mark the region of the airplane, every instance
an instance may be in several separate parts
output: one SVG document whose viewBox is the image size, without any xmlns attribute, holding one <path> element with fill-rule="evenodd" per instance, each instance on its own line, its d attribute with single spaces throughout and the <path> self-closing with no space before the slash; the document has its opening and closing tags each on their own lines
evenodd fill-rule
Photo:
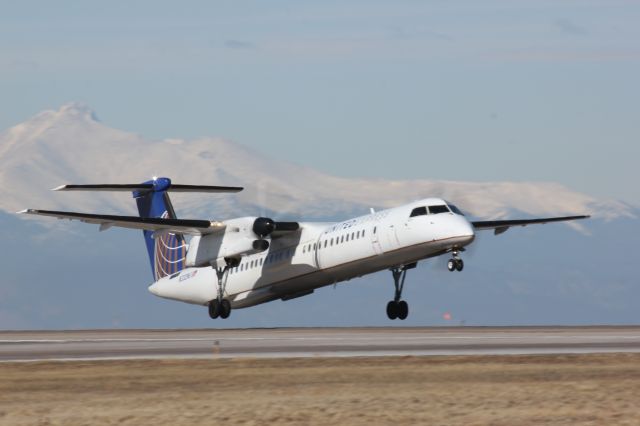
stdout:
<svg viewBox="0 0 640 426">
<path fill-rule="evenodd" d="M 418 261 L 443 255 L 451 256 L 446 264 L 449 271 L 463 271 L 464 264 L 461 254 L 475 240 L 475 231 L 492 230 L 498 235 L 515 226 L 587 219 L 588 215 L 509 220 L 469 221 L 455 205 L 440 198 L 426 198 L 403 205 L 338 222 L 302 222 L 278 221 L 265 217 L 241 217 L 222 221 L 183 219 L 177 218 L 168 192 L 238 193 L 243 187 L 173 184 L 169 178 L 157 177 L 140 184 L 64 185 L 53 189 L 57 191 L 130 191 L 137 204 L 139 216 L 108 215 L 28 209 L 17 213 L 55 217 L 99 225 L 99 230 L 103 231 L 115 226 L 143 231 L 154 281 L 148 288 L 152 294 L 164 298 L 208 307 L 209 317 L 227 319 L 233 309 L 245 308 L 276 300 L 286 301 L 313 293 L 315 289 L 383 270 L 390 270 L 394 281 L 394 297 L 387 303 L 386 312 L 389 319 L 406 319 L 409 313 L 408 303 L 401 298 L 407 271 L 416 267 Z"/>
</svg>

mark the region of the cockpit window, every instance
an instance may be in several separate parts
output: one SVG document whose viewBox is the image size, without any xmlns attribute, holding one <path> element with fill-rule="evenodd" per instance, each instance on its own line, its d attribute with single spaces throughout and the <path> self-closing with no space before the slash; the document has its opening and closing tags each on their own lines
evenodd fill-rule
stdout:
<svg viewBox="0 0 640 426">
<path fill-rule="evenodd" d="M 463 214 L 462 211 L 454 205 L 452 204 L 448 204 L 449 207 L 453 213 L 464 216 L 464 212 Z"/>
<path fill-rule="evenodd" d="M 413 209 L 410 215 L 410 217 L 413 217 L 423 215 L 427 215 L 427 208 L 425 207 L 418 207 Z"/>
<path fill-rule="evenodd" d="M 429 213 L 432 214 L 449 213 L 449 210 L 447 206 L 445 205 L 437 205 L 433 206 L 429 206 Z"/>
</svg>

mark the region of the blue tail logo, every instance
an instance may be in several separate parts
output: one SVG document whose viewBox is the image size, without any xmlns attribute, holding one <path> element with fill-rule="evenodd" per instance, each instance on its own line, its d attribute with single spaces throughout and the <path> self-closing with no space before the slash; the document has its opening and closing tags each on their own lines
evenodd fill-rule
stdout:
<svg viewBox="0 0 640 426">
<path fill-rule="evenodd" d="M 181 271 L 184 267 L 187 249 L 187 245 L 183 236 L 170 233 L 157 233 L 145 230 L 143 232 L 153 275 L 156 281 L 164 277 Z M 146 191 L 133 191 L 133 197 L 135 198 L 140 216 L 147 218 L 177 218 L 166 189 L 172 185 L 169 178 L 158 178 L 151 181 L 145 182 L 145 184 L 153 184 L 153 189 Z"/>
</svg>

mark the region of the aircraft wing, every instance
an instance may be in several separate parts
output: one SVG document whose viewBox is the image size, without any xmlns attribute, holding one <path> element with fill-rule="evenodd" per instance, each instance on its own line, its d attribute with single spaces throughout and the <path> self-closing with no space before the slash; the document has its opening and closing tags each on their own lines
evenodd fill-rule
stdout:
<svg viewBox="0 0 640 426">
<path fill-rule="evenodd" d="M 225 229 L 226 225 L 221 222 L 213 222 L 206 220 L 176 219 L 162 218 L 143 218 L 136 216 L 104 215 L 70 212 L 53 211 L 43 210 L 27 209 L 17 213 L 55 217 L 61 219 L 78 220 L 86 223 L 99 224 L 101 232 L 113 226 L 134 229 L 138 229 L 164 233 L 196 235 L 201 235 L 213 233 L 221 231 Z"/>
<path fill-rule="evenodd" d="M 548 218 L 528 219 L 518 220 L 505 220 L 483 221 L 475 221 L 471 222 L 476 230 L 484 230 L 493 229 L 495 235 L 497 235 L 506 232 L 511 226 L 526 226 L 532 224 L 540 224 L 565 221 L 577 220 L 589 218 L 591 216 L 585 215 L 581 215 L 577 216 L 554 217 Z"/>
</svg>

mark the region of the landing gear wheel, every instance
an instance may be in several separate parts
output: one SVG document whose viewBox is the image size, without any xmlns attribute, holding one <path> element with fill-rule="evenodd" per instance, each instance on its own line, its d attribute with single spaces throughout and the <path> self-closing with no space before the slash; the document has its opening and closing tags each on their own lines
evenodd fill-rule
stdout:
<svg viewBox="0 0 640 426">
<path fill-rule="evenodd" d="M 400 320 L 404 320 L 407 318 L 409 311 L 408 305 L 406 301 L 401 301 L 397 303 L 398 314 L 397 316 Z"/>
<path fill-rule="evenodd" d="M 212 319 L 219 318 L 225 319 L 229 317 L 231 311 L 231 307 L 230 303 L 227 299 L 223 299 L 225 292 L 229 269 L 235 267 L 240 263 L 237 259 L 229 258 L 225 258 L 226 265 L 222 268 L 214 266 L 216 272 L 218 284 L 218 295 L 216 299 L 212 300 L 209 304 L 209 314 Z"/>
<path fill-rule="evenodd" d="M 401 300 L 407 270 L 415 268 L 417 263 L 416 262 L 391 268 L 390 269 L 393 275 L 395 291 L 393 301 L 388 302 L 386 311 L 389 319 L 393 320 L 397 318 L 403 320 L 407 318 L 409 310 L 407 302 Z"/>
<path fill-rule="evenodd" d="M 230 302 L 227 299 L 223 299 L 220 303 L 220 318 L 225 319 L 229 317 L 231 310 Z"/>
<path fill-rule="evenodd" d="M 220 305 L 217 299 L 213 299 L 215 300 L 210 301 L 208 306 L 209 316 L 213 319 L 217 319 L 220 315 Z"/>
<path fill-rule="evenodd" d="M 455 269 L 460 272 L 461 271 L 462 271 L 464 267 L 464 263 L 462 259 L 456 259 L 456 262 Z"/>
<path fill-rule="evenodd" d="M 448 260 L 447 267 L 450 272 L 452 272 L 457 269 L 457 264 L 456 259 L 452 258 Z"/>
<path fill-rule="evenodd" d="M 388 318 L 392 320 L 398 318 L 399 311 L 398 305 L 395 301 L 391 301 L 389 302 L 388 302 L 386 310 Z"/>
</svg>

